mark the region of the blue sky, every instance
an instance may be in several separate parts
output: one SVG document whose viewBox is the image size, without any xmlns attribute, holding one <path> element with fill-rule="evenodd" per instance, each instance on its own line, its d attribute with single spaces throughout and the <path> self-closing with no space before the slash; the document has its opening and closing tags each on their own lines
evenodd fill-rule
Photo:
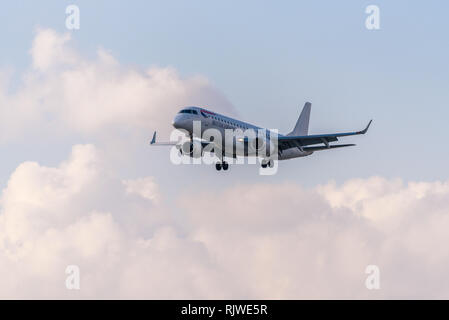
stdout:
<svg viewBox="0 0 449 320">
<path fill-rule="evenodd" d="M 71 32 L 74 45 L 85 57 L 94 56 L 98 47 L 106 48 L 121 64 L 142 68 L 154 65 L 175 67 L 182 76 L 203 75 L 229 100 L 244 120 L 288 132 L 294 124 L 304 101 L 313 102 L 311 132 L 315 133 L 361 129 L 371 117 L 375 121 L 368 136 L 344 139 L 359 144 L 355 148 L 319 153 L 307 158 L 284 162 L 278 175 L 266 180 L 300 180 L 307 185 L 334 179 L 341 181 L 350 178 L 377 175 L 402 178 L 406 180 L 431 180 L 447 178 L 446 161 L 449 152 L 444 146 L 449 134 L 446 128 L 449 97 L 449 45 L 447 39 L 448 22 L 445 16 L 448 6 L 445 1 L 365 1 L 341 2 L 319 1 L 303 3 L 287 1 L 281 3 L 256 1 L 212 1 L 131 1 L 125 5 L 122 1 L 39 1 L 19 1 L 2 4 L 0 36 L 6 44 L 0 52 L 0 66 L 14 69 L 15 80 L 20 83 L 21 72 L 31 64 L 29 49 L 37 26 L 65 32 L 65 8 L 67 4 L 76 3 L 81 10 L 81 30 Z M 7 154 L 1 176 L 5 179 L 21 157 L 50 162 L 61 149 L 58 159 L 62 159 L 73 142 L 80 142 L 81 137 L 74 137 L 72 141 L 40 141 L 23 149 L 23 144 L 2 146 L 3 152 Z M 365 28 L 365 9 L 371 3 L 380 7 L 381 30 L 370 31 Z M 252 168 L 235 168 L 234 173 L 222 178 L 229 184 L 237 178 L 253 181 L 261 179 Z M 203 167 L 193 174 L 208 177 L 215 173 Z M 43 147 L 54 150 L 47 156 L 41 152 Z M 188 179 L 193 173 L 183 171 L 181 175 Z M 150 150 L 140 153 L 144 159 Z M 148 128 L 149 136 L 154 128 Z"/>
<path fill-rule="evenodd" d="M 447 165 L 448 154 L 449 56 L 447 1 L 173 1 L 30 1 L 2 2 L 0 13 L 0 139 L 0 274 L 9 274 L 0 285 L 0 298 L 178 298 L 203 299 L 396 298 L 447 298 L 449 294 L 448 266 L 449 188 Z M 291 131 L 306 100 L 312 102 L 310 133 L 325 133 L 363 129 L 370 119 L 374 120 L 368 134 L 339 140 L 343 143 L 356 143 L 357 147 L 321 152 L 308 157 L 280 162 L 278 173 L 263 177 L 255 165 L 234 165 L 225 173 L 207 165 L 173 166 L 168 148 L 154 148 L 147 145 L 155 129 L 161 140 L 168 140 L 172 118 L 182 106 L 198 104 L 212 110 L 235 110 L 241 120 L 285 132 Z M 80 265 L 83 291 L 68 290 L 64 285 L 67 265 Z M 382 290 L 367 290 L 365 267 L 374 264 L 381 269 Z M 66 30 L 66 6 L 70 4 L 79 5 L 81 30 Z M 380 30 L 370 31 L 365 28 L 366 6 L 377 5 L 380 9 Z"/>
</svg>

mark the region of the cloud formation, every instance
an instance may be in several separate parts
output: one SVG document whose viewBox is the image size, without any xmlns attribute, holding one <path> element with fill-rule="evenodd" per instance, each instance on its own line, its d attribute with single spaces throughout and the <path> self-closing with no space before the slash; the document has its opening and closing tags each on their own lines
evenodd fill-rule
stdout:
<svg viewBox="0 0 449 320">
<path fill-rule="evenodd" d="M 7 84 L 7 80 L 3 80 L 0 90 L 0 142 L 10 141 L 27 131 L 34 131 L 63 134 L 78 133 L 91 136 L 105 133 L 118 135 L 131 132 L 147 132 L 149 128 L 162 130 L 167 133 L 174 114 L 183 106 L 188 105 L 212 106 L 226 113 L 233 113 L 234 109 L 222 94 L 215 89 L 204 76 L 197 75 L 185 78 L 180 77 L 174 68 L 151 67 L 144 71 L 127 66 L 123 66 L 106 50 L 99 48 L 94 59 L 85 58 L 71 47 L 71 38 L 69 33 L 61 34 L 51 29 L 37 29 L 31 50 L 32 66 L 22 77 L 22 83 L 12 91 Z M 2 79 L 7 79 L 5 74 Z"/>
<path fill-rule="evenodd" d="M 173 212 L 159 195 L 156 181 L 150 177 L 132 180 L 124 180 L 105 170 L 107 160 L 97 148 L 91 145 L 76 145 L 68 159 L 56 167 L 45 167 L 33 162 L 24 162 L 13 172 L 1 198 L 0 229 L 0 274 L 5 275 L 0 286 L 0 298 L 259 298 L 381 298 L 426 297 L 447 298 L 449 294 L 445 272 L 449 264 L 449 254 L 444 245 L 448 241 L 449 183 L 403 183 L 399 180 L 389 180 L 378 177 L 351 180 L 338 187 L 334 182 L 308 190 L 296 184 L 248 184 L 226 189 L 219 196 L 206 190 L 198 194 L 188 191 L 176 200 L 178 212 Z M 365 267 L 371 264 L 379 265 L 381 273 L 381 290 L 371 291 L 365 288 Z M 79 265 L 81 272 L 81 291 L 65 289 L 66 265 Z M 183 214 L 183 224 L 179 220 L 179 211 Z"/>
<path fill-rule="evenodd" d="M 26 161 L 16 166 L 0 196 L 0 298 L 186 298 L 191 299 L 234 298 L 276 299 L 323 298 L 449 298 L 449 277 L 445 274 L 449 264 L 449 253 L 445 245 L 449 239 L 449 182 L 409 182 L 379 177 L 350 180 L 341 185 L 332 182 L 313 188 L 305 188 L 296 183 L 244 184 L 215 191 L 192 188 L 167 197 L 161 192 L 160 181 L 146 173 L 134 178 L 121 176 L 113 157 L 105 152 L 105 145 L 81 144 L 74 146 L 66 160 L 55 166 Z M 32 64 L 18 87 L 11 90 L 3 81 L 0 86 L 0 142 L 9 142 L 27 133 L 66 135 L 71 133 L 93 140 L 101 134 L 121 154 L 127 154 L 115 138 L 125 133 L 148 134 L 148 129 L 169 122 L 179 106 L 187 104 L 214 104 L 214 108 L 232 113 L 232 105 L 202 76 L 181 78 L 173 68 L 154 67 L 143 71 L 120 65 L 107 50 L 99 49 L 94 59 L 84 58 L 70 46 L 70 36 L 47 29 L 39 29 L 31 49 Z M 381 290 L 370 291 L 365 286 L 365 267 L 374 264 L 381 269 Z M 81 274 L 81 290 L 68 290 L 65 286 L 67 265 L 79 265 Z"/>
</svg>

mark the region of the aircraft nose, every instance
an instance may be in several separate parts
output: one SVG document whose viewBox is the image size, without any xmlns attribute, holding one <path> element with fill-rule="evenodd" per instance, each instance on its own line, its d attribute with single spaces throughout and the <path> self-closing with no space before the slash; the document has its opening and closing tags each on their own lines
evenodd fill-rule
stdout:
<svg viewBox="0 0 449 320">
<path fill-rule="evenodd" d="M 173 121 L 172 124 L 173 127 L 177 129 L 178 129 L 182 127 L 181 122 L 182 122 L 180 117 L 178 116 L 176 116 Z"/>
</svg>

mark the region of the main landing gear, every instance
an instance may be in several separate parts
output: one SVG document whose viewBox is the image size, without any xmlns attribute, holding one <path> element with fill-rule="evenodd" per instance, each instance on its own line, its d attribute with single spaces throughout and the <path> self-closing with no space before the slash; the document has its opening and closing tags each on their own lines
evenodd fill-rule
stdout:
<svg viewBox="0 0 449 320">
<path fill-rule="evenodd" d="M 217 162 L 215 165 L 217 171 L 220 171 L 222 168 L 224 171 L 228 170 L 229 166 L 229 164 L 225 161 L 221 162 Z"/>
<path fill-rule="evenodd" d="M 266 168 L 268 167 L 273 168 L 274 166 L 274 161 L 272 160 L 262 160 L 261 165 L 262 168 Z"/>
</svg>

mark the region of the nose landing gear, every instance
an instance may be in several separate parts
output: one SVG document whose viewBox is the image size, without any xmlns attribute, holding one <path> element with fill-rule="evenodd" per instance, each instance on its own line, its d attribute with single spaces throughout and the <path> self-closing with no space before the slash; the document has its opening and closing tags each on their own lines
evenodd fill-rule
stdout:
<svg viewBox="0 0 449 320">
<path fill-rule="evenodd" d="M 225 161 L 223 160 L 225 155 L 224 152 L 221 152 L 221 157 L 218 159 L 222 161 L 218 161 L 215 165 L 217 171 L 221 171 L 219 170 L 223 169 L 223 171 L 227 171 L 229 167 L 229 164 Z"/>
<path fill-rule="evenodd" d="M 222 169 L 225 171 L 227 171 L 229 167 L 229 164 L 225 161 L 221 162 L 217 162 L 215 165 L 217 171 L 220 171 Z"/>
</svg>

